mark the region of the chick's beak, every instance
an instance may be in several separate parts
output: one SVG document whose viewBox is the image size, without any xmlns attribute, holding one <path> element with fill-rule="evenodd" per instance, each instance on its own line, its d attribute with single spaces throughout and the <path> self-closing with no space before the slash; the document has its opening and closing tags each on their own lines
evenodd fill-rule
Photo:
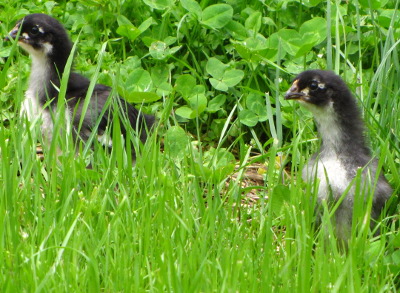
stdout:
<svg viewBox="0 0 400 293">
<path fill-rule="evenodd" d="M 20 24 L 18 23 L 8 34 L 5 38 L 6 41 L 10 41 L 12 39 L 16 39 L 18 35 Z M 20 35 L 19 39 L 23 38 Z"/>
<path fill-rule="evenodd" d="M 299 91 L 298 84 L 298 80 L 295 80 L 292 85 L 291 87 L 286 93 L 284 98 L 286 99 L 284 100 L 298 100 L 303 98 L 307 95 L 303 92 Z"/>
</svg>

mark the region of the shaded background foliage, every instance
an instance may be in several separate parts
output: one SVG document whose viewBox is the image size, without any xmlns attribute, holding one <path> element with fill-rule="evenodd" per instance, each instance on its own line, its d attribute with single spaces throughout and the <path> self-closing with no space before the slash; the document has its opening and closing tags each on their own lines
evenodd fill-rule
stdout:
<svg viewBox="0 0 400 293">
<path fill-rule="evenodd" d="M 130 0 L 126 1 L 73 1 L 17 3 L 13 5 L 3 4 L 1 16 L 3 34 L 7 32 L 15 21 L 28 13 L 41 12 L 48 13 L 59 19 L 69 31 L 74 42 L 79 36 L 79 51 L 75 64 L 76 69 L 89 77 L 94 71 L 97 55 L 103 42 L 108 41 L 99 81 L 108 85 L 117 84 L 118 91 L 130 101 L 151 101 L 159 98 L 174 99 L 175 117 L 193 135 L 201 134 L 198 139 L 211 144 L 220 137 L 225 122 L 233 108 L 238 105 L 238 111 L 234 113 L 226 142 L 228 146 L 240 136 L 248 143 L 252 137 L 249 127 L 254 129 L 260 141 L 268 141 L 275 132 L 280 144 L 290 139 L 293 123 L 292 106 L 279 98 L 282 92 L 286 91 L 293 75 L 305 69 L 318 68 L 335 70 L 343 75 L 353 90 L 362 83 L 365 92 L 370 92 L 365 100 L 366 108 L 379 109 L 384 101 L 374 96 L 379 88 L 369 90 L 369 81 L 385 57 L 378 53 L 393 44 L 398 37 L 399 15 L 395 13 L 396 1 L 355 1 L 349 2 L 297 1 L 204 1 L 184 0 L 180 1 L 164 0 L 145 1 Z M 12 94 L 13 78 L 1 94 L 3 106 L 6 110 L 13 104 Z M 145 111 L 156 113 L 164 103 L 160 100 L 146 105 Z M 398 68 L 389 68 L 389 76 L 398 77 Z M 4 46 L 0 52 L 1 57 L 6 57 L 10 47 Z M 152 92 L 158 96 L 138 96 L 138 92 Z M 394 30 L 391 39 L 387 39 L 389 30 Z M 384 89 L 394 96 L 393 89 Z M 11 75 L 16 75 L 16 70 L 11 68 Z M 264 147 L 258 144 L 261 153 Z M 390 58 L 398 58 L 396 53 Z"/>
</svg>

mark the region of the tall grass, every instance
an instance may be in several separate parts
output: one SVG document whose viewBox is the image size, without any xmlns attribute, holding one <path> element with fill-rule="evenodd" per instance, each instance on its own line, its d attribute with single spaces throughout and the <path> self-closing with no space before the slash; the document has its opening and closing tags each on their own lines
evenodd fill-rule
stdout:
<svg viewBox="0 0 400 293">
<path fill-rule="evenodd" d="M 196 141 L 189 135 L 183 144 L 181 156 L 168 153 L 168 146 L 163 146 L 163 136 L 180 121 L 171 112 L 180 96 L 175 92 L 161 101 L 157 114 L 160 121 L 144 145 L 139 144 L 133 136 L 124 141 L 120 140 L 120 128 L 113 128 L 113 149 L 110 154 L 93 141 L 94 150 L 81 144 L 77 155 L 72 140 L 61 131 L 50 149 L 45 149 L 43 162 L 35 154 L 37 139 L 41 140 L 39 130 L 22 119 L 9 119 L 0 126 L 0 182 L 0 286 L 2 292 L 166 292 L 395 292 L 399 287 L 399 248 L 398 214 L 382 224 L 380 237 L 375 237 L 364 224 L 354 225 L 351 243 L 346 253 L 337 247 L 331 224 L 332 207 L 322 206 L 322 228 L 317 227 L 315 211 L 316 199 L 312 186 L 303 184 L 298 175 L 318 143 L 314 132 L 311 116 L 300 107 L 275 104 L 281 100 L 279 80 L 288 76 L 275 67 L 274 92 L 266 96 L 266 106 L 271 114 L 263 128 L 270 139 L 262 142 L 262 134 L 250 129 L 251 142 L 242 134 L 232 141 L 229 133 L 238 130 L 236 116 L 242 105 L 239 99 L 237 105 L 229 112 L 221 130 L 222 136 L 213 146 L 218 149 L 236 149 L 239 157 L 239 168 L 236 182 L 229 174 L 220 179 L 221 170 L 215 161 L 206 161 L 206 149 L 201 149 L 202 131 L 199 118 Z M 357 92 L 367 123 L 373 151 L 380 159 L 384 171 L 398 194 L 400 149 L 399 142 L 400 125 L 398 117 L 400 68 L 395 30 L 390 30 L 384 47 L 375 50 L 377 66 L 375 73 L 364 71 L 360 63 L 348 68 L 346 48 L 333 47 L 327 58 L 333 69 L 351 70 L 346 76 L 352 88 L 361 87 Z M 259 161 L 266 163 L 265 185 L 259 187 L 259 200 L 246 205 L 245 167 Z M 126 154 L 126 147 L 138 147 L 140 152 L 134 167 Z M 20 76 L 15 88 L 14 100 L 19 101 L 23 95 L 24 84 Z M 284 130 L 284 115 L 289 113 L 293 117 L 292 130 Z M 25 68 L 26 58 L 19 56 L 10 67 Z M 331 44 L 341 44 L 341 33 L 332 34 Z M 354 216 L 368 221 L 363 209 L 358 209 Z M 96 63 L 111 56 L 100 50 Z M 197 70 L 201 70 L 198 52 L 190 57 L 198 62 Z M 0 84 L 7 84 L 8 75 L 1 74 Z M 327 19 L 341 21 L 340 16 L 327 14 Z M 100 64 L 93 77 L 93 81 L 100 79 Z M 356 84 L 352 76 L 362 77 L 362 84 Z M 253 75 L 264 76 L 260 66 Z M 113 46 L 106 40 L 98 48 Z M 13 115 L 17 117 L 19 107 L 17 101 Z M 122 115 L 118 115 L 119 123 L 127 123 Z M 170 29 L 167 19 L 163 19 L 166 30 Z M 291 162 L 287 165 L 280 164 L 281 159 Z M 254 158 L 254 149 L 262 155 Z M 85 168 L 90 161 L 93 169 Z M 253 90 L 263 91 L 261 86 Z"/>
</svg>

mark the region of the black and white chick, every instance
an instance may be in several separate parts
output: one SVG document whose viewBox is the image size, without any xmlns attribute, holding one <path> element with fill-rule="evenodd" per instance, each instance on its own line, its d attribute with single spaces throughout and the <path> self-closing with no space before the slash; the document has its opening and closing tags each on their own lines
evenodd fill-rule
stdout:
<svg viewBox="0 0 400 293">
<path fill-rule="evenodd" d="M 377 161 L 371 157 L 371 153 L 365 138 L 365 129 L 360 110 L 355 99 L 344 81 L 337 75 L 331 71 L 315 70 L 309 70 L 301 73 L 296 77 L 290 89 L 286 92 L 285 100 L 296 100 L 313 114 L 319 135 L 322 140 L 320 148 L 312 157 L 303 171 L 302 178 L 311 185 L 317 177 L 319 181 L 318 193 L 318 202 L 326 201 L 332 203 L 340 199 L 355 177 L 358 170 L 364 168 L 360 177 L 362 197 L 356 197 L 355 193 L 356 189 L 355 184 L 352 185 L 335 213 L 335 229 L 338 240 L 346 241 L 350 238 L 351 234 L 353 207 L 359 203 L 355 202 L 355 198 L 366 198 L 368 189 L 373 191 L 371 217 L 376 220 L 381 213 L 383 207 L 392 193 L 392 189 L 382 174 L 380 173 L 376 186 L 373 186 L 377 171 Z"/>
<path fill-rule="evenodd" d="M 41 129 L 44 139 L 48 144 L 52 140 L 54 124 L 54 115 L 57 111 L 58 97 L 61 78 L 73 46 L 65 29 L 59 21 L 45 14 L 30 14 L 21 19 L 10 32 L 8 38 L 18 39 L 18 45 L 30 54 L 32 61 L 29 83 L 21 109 L 21 114 L 26 115 L 29 121 L 41 121 Z M 103 109 L 107 105 L 112 90 L 110 87 L 100 84 L 95 85 L 87 110 L 83 110 L 85 98 L 89 89 L 90 80 L 77 73 L 71 72 L 69 78 L 65 96 L 66 100 L 66 122 L 71 121 L 74 136 L 86 141 L 94 130 L 100 118 L 100 122 L 96 131 L 98 140 L 106 146 L 112 147 L 110 136 L 106 134 L 107 129 L 112 127 L 113 115 L 113 106 Z M 120 116 L 126 116 L 137 136 L 144 142 L 148 133 L 155 121 L 153 116 L 142 113 L 121 98 L 117 98 L 116 103 L 119 108 Z M 121 131 L 124 136 L 129 130 L 121 124 Z M 82 124 L 78 134 L 78 127 L 84 111 L 84 116 Z"/>
</svg>

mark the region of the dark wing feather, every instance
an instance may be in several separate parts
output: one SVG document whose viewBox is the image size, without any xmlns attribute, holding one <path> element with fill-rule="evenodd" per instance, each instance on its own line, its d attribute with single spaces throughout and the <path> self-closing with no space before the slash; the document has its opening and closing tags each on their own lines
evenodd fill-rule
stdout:
<svg viewBox="0 0 400 293">
<path fill-rule="evenodd" d="M 119 111 L 119 116 L 128 118 L 132 129 L 140 134 L 140 139 L 144 142 L 147 136 L 147 131 L 150 130 L 155 121 L 154 117 L 140 112 L 134 107 L 123 99 L 118 97 L 109 102 L 112 89 L 106 85 L 96 84 L 94 89 L 84 116 L 80 131 L 79 132 L 79 137 L 84 140 L 88 139 L 101 115 L 97 131 L 100 136 L 105 132 L 107 128 L 112 128 L 112 120 L 114 116 L 115 106 Z M 73 115 L 73 125 L 76 133 L 78 129 L 83 111 L 85 99 L 90 82 L 88 79 L 76 73 L 71 73 L 66 96 L 67 100 L 68 106 Z M 125 137 L 127 130 L 123 123 L 121 123 L 121 132 Z"/>
</svg>

